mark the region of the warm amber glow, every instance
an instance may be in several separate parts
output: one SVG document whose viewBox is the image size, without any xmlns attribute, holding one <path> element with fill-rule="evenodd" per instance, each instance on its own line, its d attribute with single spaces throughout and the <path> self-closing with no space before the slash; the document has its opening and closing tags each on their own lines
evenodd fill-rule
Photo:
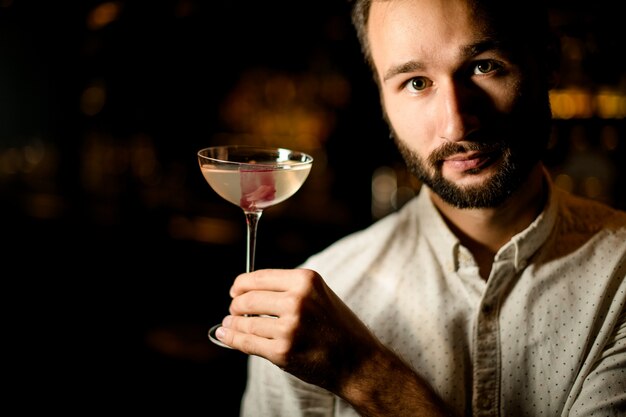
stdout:
<svg viewBox="0 0 626 417">
<path fill-rule="evenodd" d="M 587 91 L 575 89 L 567 89 L 569 90 L 552 91 L 550 97 L 553 113 L 555 118 L 559 119 L 588 118 L 592 116 L 593 112 L 593 103 L 592 96 Z"/>
<path fill-rule="evenodd" d="M 409 200 L 416 195 L 421 186 L 420 181 L 416 178 L 401 164 L 395 167 L 381 166 L 374 171 L 371 182 L 371 212 L 373 218 L 380 218 L 400 208 Z"/>
<path fill-rule="evenodd" d="M 584 194 L 588 197 L 594 199 L 598 199 L 604 195 L 604 187 L 603 183 L 599 178 L 592 176 L 585 178 L 582 183 L 583 189 Z"/>
<path fill-rule="evenodd" d="M 23 164 L 23 156 L 21 152 L 16 148 L 8 148 L 0 153 L 0 174 L 4 174 L 11 175 L 16 173 L 20 171 Z"/>
<path fill-rule="evenodd" d="M 245 136 L 239 135 L 234 138 L 239 142 L 246 137 L 252 144 L 282 146 L 309 152 L 321 148 L 334 129 L 336 120 L 335 115 L 336 108 L 346 105 L 349 100 L 349 83 L 341 76 L 333 73 L 325 74 L 308 73 L 298 74 L 275 72 L 266 69 L 246 71 L 221 106 L 221 117 L 225 125 L 233 132 L 244 132 Z"/>
<path fill-rule="evenodd" d="M 122 6 L 120 2 L 104 2 L 93 9 L 87 16 L 87 27 L 92 30 L 97 30 L 102 28 L 114 21 L 118 19 Z"/>
<path fill-rule="evenodd" d="M 93 116 L 99 113 L 104 106 L 106 99 L 106 92 L 104 84 L 101 82 L 94 82 L 83 91 L 80 98 L 80 110 L 86 115 Z"/>
<path fill-rule="evenodd" d="M 597 110 L 598 117 L 605 119 L 622 118 L 626 118 L 626 96 L 617 92 L 617 91 L 604 90 L 599 92 L 596 98 Z"/>
<path fill-rule="evenodd" d="M 554 117 L 557 119 L 572 119 L 577 118 L 584 119 L 594 117 L 598 117 L 604 119 L 618 119 L 626 117 L 626 95 L 616 90 L 603 89 L 595 94 L 588 90 L 575 88 L 555 90 L 550 92 L 550 99 Z"/>
<path fill-rule="evenodd" d="M 562 189 L 563 189 L 569 192 L 573 192 L 574 186 L 574 182 L 572 178 L 572 177 L 566 174 L 558 174 L 554 179 L 554 184 Z"/>
<path fill-rule="evenodd" d="M 392 211 L 395 204 L 394 198 L 397 190 L 397 179 L 395 171 L 391 167 L 381 166 L 375 170 L 372 177 L 371 186 L 372 199 L 371 202 L 371 211 L 373 218 L 381 218 Z"/>
<path fill-rule="evenodd" d="M 28 174 L 47 164 L 48 167 L 54 165 L 52 152 L 48 151 L 41 140 L 36 140 L 21 147 L 12 147 L 0 150 L 0 178 L 4 175 L 8 176 L 11 175 Z M 30 176 L 26 176 L 25 180 L 30 182 Z M 45 160 L 48 156 L 48 161 Z"/>
</svg>

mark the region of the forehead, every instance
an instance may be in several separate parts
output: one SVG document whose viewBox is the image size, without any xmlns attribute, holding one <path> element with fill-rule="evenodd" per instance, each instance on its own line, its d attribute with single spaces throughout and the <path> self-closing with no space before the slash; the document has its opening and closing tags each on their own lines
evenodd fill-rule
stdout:
<svg viewBox="0 0 626 417">
<path fill-rule="evenodd" d="M 368 36 L 373 60 L 378 65 L 383 65 L 398 60 L 411 60 L 421 57 L 436 60 L 455 53 L 467 45 L 475 43 L 487 37 L 487 26 L 467 0 L 395 0 L 391 1 L 374 1 L 371 5 L 368 28 Z"/>
<path fill-rule="evenodd" d="M 386 32 L 400 31 L 408 29 L 417 33 L 427 33 L 434 30 L 439 30 L 456 27 L 461 24 L 467 24 L 477 20 L 470 4 L 465 0 L 376 0 L 371 3 L 369 22 L 369 27 L 384 27 Z"/>
<path fill-rule="evenodd" d="M 544 43 L 546 35 L 551 33 L 547 7 L 544 0 L 526 0 L 520 1 L 500 0 L 366 0 L 369 4 L 364 20 L 368 30 L 372 23 L 381 12 L 413 13 L 413 17 L 437 18 L 445 20 L 454 25 L 459 25 L 462 12 L 476 28 L 484 31 L 488 31 L 491 37 L 497 37 L 515 43 Z M 425 29 L 427 20 L 419 24 Z"/>
</svg>

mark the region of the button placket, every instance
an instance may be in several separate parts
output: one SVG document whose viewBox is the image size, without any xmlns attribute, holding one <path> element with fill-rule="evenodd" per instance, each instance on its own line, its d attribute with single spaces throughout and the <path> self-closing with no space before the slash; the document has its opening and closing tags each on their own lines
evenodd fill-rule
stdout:
<svg viewBox="0 0 626 417">
<path fill-rule="evenodd" d="M 499 298 L 505 283 L 509 281 L 515 272 L 514 264 L 508 260 L 495 262 L 486 288 L 484 297 L 478 312 L 475 330 L 474 350 L 473 407 L 474 415 L 482 417 L 494 417 L 499 415 L 500 377 L 500 355 L 499 324 L 498 320 L 499 314 Z"/>
</svg>

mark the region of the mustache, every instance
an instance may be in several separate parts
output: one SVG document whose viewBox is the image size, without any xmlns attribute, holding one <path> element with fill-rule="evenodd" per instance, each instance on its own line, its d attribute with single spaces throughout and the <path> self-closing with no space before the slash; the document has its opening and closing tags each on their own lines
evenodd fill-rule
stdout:
<svg viewBox="0 0 626 417">
<path fill-rule="evenodd" d="M 504 151 L 506 145 L 502 142 L 477 142 L 469 141 L 467 142 L 447 142 L 436 149 L 428 156 L 428 162 L 434 166 L 441 165 L 442 161 L 450 156 L 461 153 L 474 152 L 479 152 L 484 154 L 489 153 L 495 153 Z"/>
</svg>

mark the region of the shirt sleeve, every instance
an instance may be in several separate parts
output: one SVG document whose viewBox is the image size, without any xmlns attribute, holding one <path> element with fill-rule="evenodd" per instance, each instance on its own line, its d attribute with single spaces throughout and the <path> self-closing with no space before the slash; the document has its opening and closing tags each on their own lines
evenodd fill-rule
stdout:
<svg viewBox="0 0 626 417">
<path fill-rule="evenodd" d="M 601 416 L 606 417 L 617 417 L 626 415 L 626 311 L 623 306 L 616 328 L 610 340 L 606 345 L 600 357 L 583 383 L 581 390 L 574 403 L 568 416 L 573 417 Z"/>
<path fill-rule="evenodd" d="M 318 387 L 304 382 L 287 373 L 265 359 L 255 356 L 250 356 L 248 360 L 247 381 L 241 404 L 241 417 L 330 417 L 334 415 L 335 397 L 331 393 Z"/>
</svg>

